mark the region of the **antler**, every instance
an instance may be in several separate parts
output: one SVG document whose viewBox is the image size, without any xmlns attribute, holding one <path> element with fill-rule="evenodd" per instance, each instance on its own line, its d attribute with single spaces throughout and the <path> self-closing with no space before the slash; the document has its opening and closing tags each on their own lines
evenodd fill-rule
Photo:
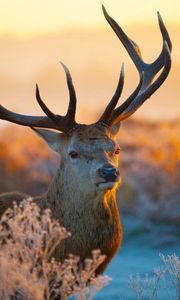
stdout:
<svg viewBox="0 0 180 300">
<path fill-rule="evenodd" d="M 172 45 L 168 33 L 161 17 L 158 12 L 158 18 L 159 24 L 163 39 L 163 47 L 161 52 L 159 56 L 153 63 L 149 64 L 145 63 L 142 58 L 139 46 L 135 42 L 130 39 L 115 21 L 108 14 L 103 5 L 102 8 L 103 12 L 106 19 L 126 49 L 134 63 L 139 73 L 140 81 L 136 89 L 126 101 L 118 107 L 119 108 L 114 109 L 113 105 L 108 105 L 105 111 L 111 106 L 111 113 L 109 109 L 108 114 L 109 118 L 105 118 L 106 114 L 104 112 L 99 121 L 109 125 L 115 124 L 127 118 L 131 115 L 160 87 L 167 77 L 169 73 L 171 66 L 171 61 L 170 52 L 172 49 Z M 163 68 L 161 73 L 153 83 L 153 79 L 162 68 Z M 109 102 L 112 103 L 112 100 Z"/>
<path fill-rule="evenodd" d="M 75 91 L 70 73 L 67 67 L 62 63 L 61 64 L 66 74 L 66 78 L 69 91 L 69 98 L 70 96 L 68 109 L 66 115 L 64 116 L 57 115 L 50 111 L 49 109 L 42 100 L 40 96 L 38 85 L 36 85 L 36 98 L 38 103 L 44 112 L 45 112 L 46 116 L 30 116 L 19 114 L 13 112 L 8 110 L 1 105 L 0 106 L 0 119 L 6 120 L 11 122 L 25 126 L 35 127 L 48 128 L 56 129 L 61 131 L 65 133 L 69 132 L 72 128 L 74 128 L 77 124 L 75 120 L 76 104 L 76 96 Z"/>
<path fill-rule="evenodd" d="M 171 42 L 167 31 L 159 12 L 158 15 L 158 20 L 163 39 L 163 48 L 158 58 L 153 63 L 149 64 L 145 63 L 142 59 L 140 50 L 137 44 L 128 37 L 120 27 L 108 14 L 103 5 L 102 7 L 103 12 L 106 19 L 114 31 L 125 47 L 136 67 L 139 73 L 139 78 L 140 78 L 138 86 L 125 102 L 120 105 L 119 107 L 115 108 L 122 92 L 124 81 L 124 66 L 122 65 L 118 84 L 115 93 L 98 122 L 101 122 L 107 125 L 113 125 L 127 118 L 135 112 L 163 83 L 168 75 L 171 67 L 171 61 L 170 52 L 172 48 Z M 46 116 L 28 116 L 12 112 L 0 105 L 0 119 L 7 120 L 21 125 L 33 127 L 39 127 L 56 129 L 66 133 L 73 129 L 77 124 L 75 120 L 76 104 L 76 96 L 70 73 L 67 67 L 62 63 L 61 63 L 66 75 L 66 78 L 69 91 L 69 104 L 67 112 L 65 116 L 57 115 L 50 111 L 43 101 L 40 96 L 38 85 L 36 85 L 36 95 L 37 101 L 41 108 L 45 112 Z M 162 72 L 154 82 L 153 79 L 162 68 Z"/>
</svg>

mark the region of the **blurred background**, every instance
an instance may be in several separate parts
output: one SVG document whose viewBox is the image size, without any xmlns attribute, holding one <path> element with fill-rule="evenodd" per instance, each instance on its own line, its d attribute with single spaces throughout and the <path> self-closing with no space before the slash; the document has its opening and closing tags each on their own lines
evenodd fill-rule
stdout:
<svg viewBox="0 0 180 300">
<path fill-rule="evenodd" d="M 129 120 L 122 123 L 119 139 L 121 148 L 120 169 L 123 181 L 117 196 L 119 208 L 124 230 L 124 236 L 122 248 L 105 273 L 113 279 L 110 285 L 95 297 L 95 299 L 115 299 L 133 299 L 132 294 L 127 289 L 129 275 L 139 273 L 142 277 L 146 272 L 150 272 L 160 264 L 159 253 L 180 255 L 180 207 L 179 203 L 180 183 L 180 89 L 179 81 L 180 71 L 180 2 L 176 0 L 169 1 L 153 0 L 149 2 L 128 0 L 124 2 L 116 0 L 104 0 L 103 3 L 111 16 L 119 23 L 129 36 L 139 44 L 145 62 L 152 62 L 160 53 L 162 46 L 162 40 L 157 20 L 156 11 L 160 12 L 167 27 L 173 44 L 172 59 L 173 63 L 171 73 L 161 88 Z M 68 92 L 63 71 L 60 67 L 59 61 L 63 61 L 70 69 L 78 97 L 77 118 L 78 122 L 90 123 L 97 120 L 98 116 L 110 99 L 116 87 L 121 63 L 125 62 L 125 86 L 121 101 L 125 100 L 138 84 L 138 74 L 128 55 L 103 16 L 101 8 L 102 1 L 96 0 L 87 1 L 79 0 L 74 1 L 64 0 L 14 1 L 0 0 L 0 42 L 1 46 L 0 65 L 0 104 L 11 110 L 24 114 L 41 115 L 42 113 L 35 99 L 35 82 L 39 84 L 42 97 L 51 110 L 59 114 L 65 114 L 68 101 Z M 37 195 L 46 191 L 48 185 L 58 166 L 58 157 L 48 149 L 46 145 L 28 129 L 0 120 L 0 192 L 19 190 L 32 195 Z M 162 292 L 157 299 L 170 299 Z"/>
</svg>

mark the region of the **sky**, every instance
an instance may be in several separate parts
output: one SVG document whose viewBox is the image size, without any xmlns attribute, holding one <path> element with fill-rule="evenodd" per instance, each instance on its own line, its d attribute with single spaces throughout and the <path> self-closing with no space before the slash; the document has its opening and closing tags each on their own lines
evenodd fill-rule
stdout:
<svg viewBox="0 0 180 300">
<path fill-rule="evenodd" d="M 128 0 L 124 1 L 120 0 L 51 0 L 33 0 L 29 1 L 25 0 L 0 0 L 0 35 L 21 35 L 25 36 L 51 33 L 66 29 L 79 28 L 105 27 L 107 25 L 102 14 L 101 4 L 104 4 L 110 15 L 121 22 L 122 25 L 127 23 L 131 25 L 135 23 L 154 23 L 156 20 L 156 11 L 160 11 L 167 24 L 170 23 L 180 24 L 180 0 Z"/>
</svg>

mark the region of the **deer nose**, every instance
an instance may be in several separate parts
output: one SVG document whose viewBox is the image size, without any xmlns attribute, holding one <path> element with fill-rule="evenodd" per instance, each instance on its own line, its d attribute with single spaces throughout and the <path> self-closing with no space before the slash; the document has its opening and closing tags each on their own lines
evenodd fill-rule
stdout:
<svg viewBox="0 0 180 300">
<path fill-rule="evenodd" d="M 109 165 L 104 165 L 102 168 L 98 169 L 98 173 L 100 177 L 106 180 L 106 182 L 115 182 L 118 178 L 120 174 L 119 175 L 119 170 L 114 167 L 115 166 Z"/>
</svg>

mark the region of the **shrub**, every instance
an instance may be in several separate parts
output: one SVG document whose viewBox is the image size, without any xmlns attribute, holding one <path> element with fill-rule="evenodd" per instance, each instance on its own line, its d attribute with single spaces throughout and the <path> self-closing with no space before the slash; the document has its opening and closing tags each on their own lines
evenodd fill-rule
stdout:
<svg viewBox="0 0 180 300">
<path fill-rule="evenodd" d="M 73 294 L 78 299 L 83 300 L 87 299 L 90 300 L 97 291 L 107 284 L 109 279 L 105 276 L 95 277 L 95 271 L 104 260 L 104 256 L 100 254 L 99 250 L 92 251 L 92 259 L 86 259 L 82 266 L 80 263 L 79 258 L 71 255 L 62 263 L 56 261 L 52 258 L 52 254 L 58 244 L 70 235 L 64 228 L 62 228 L 56 220 L 52 220 L 50 210 L 45 210 L 42 214 L 36 204 L 30 199 L 23 201 L 18 207 L 15 202 L 12 209 L 8 209 L 1 218 L 0 225 L 0 299 L 4 300 L 13 299 L 21 300 L 24 299 L 30 300 L 55 299 L 66 299 Z"/>
<path fill-rule="evenodd" d="M 168 299 L 174 299 L 180 300 L 180 260 L 175 254 L 166 256 L 160 253 L 160 257 L 163 263 L 162 267 L 154 270 L 153 275 L 147 274 L 143 278 L 138 274 L 134 277 L 131 275 L 128 283 L 130 288 L 134 295 L 133 299 L 140 300 L 154 300 L 159 299 L 159 295 L 161 295 L 164 290 L 167 296 L 168 294 Z"/>
</svg>

